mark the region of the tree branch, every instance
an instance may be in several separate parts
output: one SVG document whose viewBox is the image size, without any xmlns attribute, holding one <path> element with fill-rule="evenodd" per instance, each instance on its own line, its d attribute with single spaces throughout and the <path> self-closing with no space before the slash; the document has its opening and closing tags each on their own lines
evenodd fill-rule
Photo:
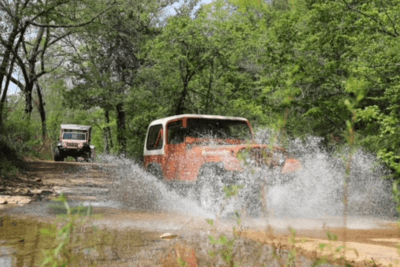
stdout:
<svg viewBox="0 0 400 267">
<path fill-rule="evenodd" d="M 383 7 L 385 13 L 390 22 L 391 23 L 395 34 L 398 36 L 398 33 L 396 29 L 396 26 L 394 22 L 390 16 L 388 15 L 387 10 L 383 5 L 383 4 L 382 0 L 381 3 Z"/>
<path fill-rule="evenodd" d="M 40 73 L 36 74 L 34 79 L 32 80 L 35 81 L 39 79 L 37 78 L 39 78 L 45 74 L 52 72 L 61 66 L 64 62 L 64 60 L 61 60 L 59 64 L 55 67 L 48 71 L 42 70 Z"/>
<path fill-rule="evenodd" d="M 24 91 L 25 85 L 23 84 L 18 80 L 11 76 L 10 77 L 11 82 L 12 82 L 19 87 L 21 91 Z"/>
<path fill-rule="evenodd" d="M 87 25 L 91 23 L 96 19 L 113 7 L 113 5 L 112 5 L 88 21 L 80 24 L 72 25 L 64 24 L 66 25 L 57 25 L 43 24 L 37 23 L 31 20 L 27 21 L 30 24 L 38 27 L 53 28 L 73 28 L 82 27 Z"/>
<path fill-rule="evenodd" d="M 386 30 L 385 26 L 382 23 L 382 21 L 375 18 L 374 17 L 367 14 L 357 9 L 355 9 L 352 7 L 350 5 L 346 0 L 342 0 L 342 2 L 346 5 L 348 9 L 355 12 L 372 20 L 378 24 L 379 24 L 380 28 L 376 29 L 379 31 L 383 33 L 393 37 L 397 37 L 400 36 L 396 33 L 398 32 L 393 33 Z"/>
</svg>

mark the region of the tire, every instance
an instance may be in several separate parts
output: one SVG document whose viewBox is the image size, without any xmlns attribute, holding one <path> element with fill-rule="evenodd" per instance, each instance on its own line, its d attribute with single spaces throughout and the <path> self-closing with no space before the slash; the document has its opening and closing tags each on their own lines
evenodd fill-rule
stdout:
<svg viewBox="0 0 400 267">
<path fill-rule="evenodd" d="M 222 170 L 217 166 L 213 165 L 209 165 L 202 168 L 199 173 L 198 177 L 198 181 L 196 185 L 196 197 L 197 201 L 201 208 L 208 212 L 218 215 L 221 211 L 222 200 L 224 199 L 223 194 L 222 176 L 221 178 Z"/>
<path fill-rule="evenodd" d="M 163 173 L 160 165 L 156 164 L 149 164 L 146 171 L 150 174 L 157 178 L 157 180 L 164 181 Z"/>
<path fill-rule="evenodd" d="M 54 151 L 54 161 L 63 161 L 64 159 L 64 157 L 62 156 L 60 151 L 58 147 L 56 147 Z"/>
<path fill-rule="evenodd" d="M 94 162 L 92 161 L 91 152 L 90 151 L 87 151 L 84 156 L 84 162 Z"/>
</svg>

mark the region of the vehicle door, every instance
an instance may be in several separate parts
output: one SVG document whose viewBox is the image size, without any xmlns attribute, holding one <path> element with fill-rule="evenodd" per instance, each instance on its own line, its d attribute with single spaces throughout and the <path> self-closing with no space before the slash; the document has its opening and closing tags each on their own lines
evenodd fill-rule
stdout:
<svg viewBox="0 0 400 267">
<path fill-rule="evenodd" d="M 144 153 L 144 163 L 146 167 L 150 164 L 155 164 L 159 166 L 162 170 L 165 176 L 165 171 L 163 167 L 165 162 L 164 149 L 164 141 L 163 143 L 164 137 L 163 128 L 162 124 L 151 125 L 147 135 Z"/>
<path fill-rule="evenodd" d="M 167 123 L 166 130 L 167 141 L 165 146 L 166 160 L 166 176 L 168 180 L 181 180 L 182 165 L 184 167 L 185 154 L 184 131 L 182 127 L 182 120 L 172 121 Z"/>
</svg>

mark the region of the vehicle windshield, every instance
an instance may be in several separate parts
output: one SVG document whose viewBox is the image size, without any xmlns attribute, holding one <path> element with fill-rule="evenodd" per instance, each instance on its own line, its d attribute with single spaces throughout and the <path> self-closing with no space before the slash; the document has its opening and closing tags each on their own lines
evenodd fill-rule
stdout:
<svg viewBox="0 0 400 267">
<path fill-rule="evenodd" d="M 244 121 L 227 120 L 213 119 L 208 119 L 194 118 L 187 120 L 188 124 L 188 128 L 186 136 L 197 138 L 202 138 L 225 139 L 248 140 L 252 139 L 252 135 L 248 124 Z"/>
<path fill-rule="evenodd" d="M 63 134 L 63 139 L 72 140 L 86 140 L 86 134 L 84 133 L 68 132 Z"/>
</svg>

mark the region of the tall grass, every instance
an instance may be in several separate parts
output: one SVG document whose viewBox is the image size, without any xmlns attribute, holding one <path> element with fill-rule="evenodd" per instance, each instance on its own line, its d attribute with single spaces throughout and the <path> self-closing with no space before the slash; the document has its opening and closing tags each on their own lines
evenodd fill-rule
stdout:
<svg viewBox="0 0 400 267">
<path fill-rule="evenodd" d="M 40 229 L 42 235 L 55 237 L 55 242 L 54 247 L 45 251 L 45 257 L 40 266 L 70 266 L 74 260 L 74 250 L 82 245 L 83 241 L 81 236 L 76 233 L 78 228 L 86 225 L 92 213 L 92 207 L 86 208 L 80 206 L 74 209 L 70 207 L 65 194 L 61 194 L 55 201 L 61 204 L 61 206 L 55 206 L 59 211 L 66 212 L 64 216 L 60 217 L 61 221 L 61 228 L 56 232 L 49 231 L 48 229 Z"/>
</svg>

